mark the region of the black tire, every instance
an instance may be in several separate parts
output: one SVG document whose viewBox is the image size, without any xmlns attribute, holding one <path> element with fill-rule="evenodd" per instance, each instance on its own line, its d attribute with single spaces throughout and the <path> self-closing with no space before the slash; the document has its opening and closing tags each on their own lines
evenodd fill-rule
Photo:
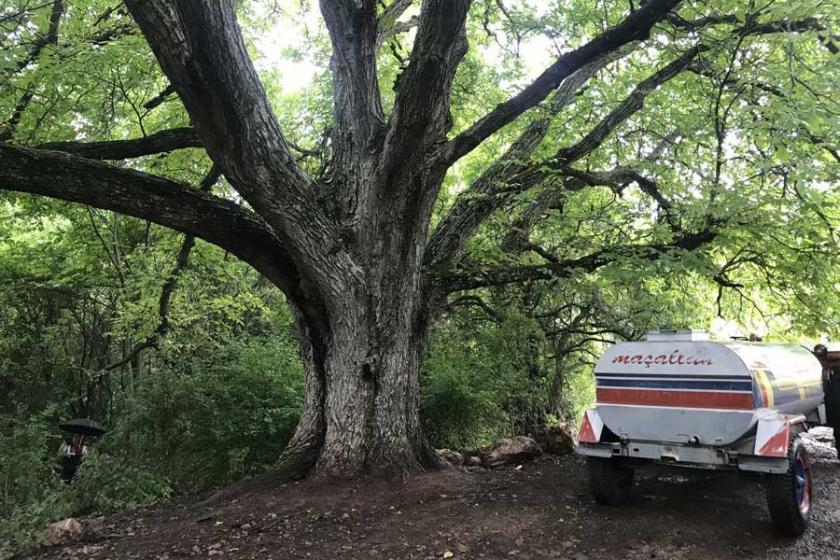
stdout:
<svg viewBox="0 0 840 560">
<path fill-rule="evenodd" d="M 793 436 L 790 441 L 788 455 L 788 472 L 784 474 L 768 475 L 765 486 L 766 490 L 768 506 L 775 529 L 784 534 L 796 536 L 800 535 L 807 529 L 813 504 L 813 498 L 809 457 L 804 445 L 798 436 Z"/>
<path fill-rule="evenodd" d="M 633 483 L 634 469 L 618 464 L 614 459 L 589 457 L 587 463 L 591 491 L 597 503 L 604 505 L 618 505 L 627 501 Z"/>
</svg>

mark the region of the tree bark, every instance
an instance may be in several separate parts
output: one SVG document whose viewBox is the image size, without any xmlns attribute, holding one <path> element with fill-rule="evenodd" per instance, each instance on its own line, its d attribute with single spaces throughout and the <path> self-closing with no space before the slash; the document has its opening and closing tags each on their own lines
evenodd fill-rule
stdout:
<svg viewBox="0 0 840 560">
<path fill-rule="evenodd" d="M 325 477 L 352 478 L 364 475 L 390 475 L 411 473 L 437 465 L 437 458 L 421 431 L 419 416 L 419 373 L 426 331 L 421 303 L 410 292 L 397 289 L 375 294 L 345 289 L 344 305 L 330 311 L 325 322 L 304 312 L 292 300 L 305 374 L 305 394 L 301 417 L 297 430 L 269 477 L 283 479 L 300 478 L 312 472 Z M 389 270 L 383 274 L 395 287 L 404 286 L 406 269 L 382 263 Z"/>
</svg>

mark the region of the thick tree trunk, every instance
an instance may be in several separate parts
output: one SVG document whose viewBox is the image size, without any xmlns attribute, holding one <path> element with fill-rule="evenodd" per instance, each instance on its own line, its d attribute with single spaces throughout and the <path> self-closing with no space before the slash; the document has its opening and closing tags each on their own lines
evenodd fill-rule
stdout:
<svg viewBox="0 0 840 560">
<path fill-rule="evenodd" d="M 274 469 L 273 476 L 284 479 L 299 478 L 313 473 L 317 476 L 347 478 L 369 475 L 388 475 L 416 472 L 439 464 L 437 457 L 422 434 L 419 417 L 419 377 L 425 328 L 418 299 L 419 288 L 375 296 L 363 291 L 350 289 L 339 290 L 346 295 L 345 305 L 331 311 L 329 319 L 318 326 L 295 306 L 297 328 L 306 378 L 304 403 L 298 429 Z M 400 271 L 390 270 L 387 277 L 404 276 Z"/>
</svg>

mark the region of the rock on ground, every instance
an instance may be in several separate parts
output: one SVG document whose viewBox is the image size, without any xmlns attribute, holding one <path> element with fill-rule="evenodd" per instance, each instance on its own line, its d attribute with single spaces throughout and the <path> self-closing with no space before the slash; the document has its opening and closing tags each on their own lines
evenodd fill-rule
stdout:
<svg viewBox="0 0 840 560">
<path fill-rule="evenodd" d="M 834 438 L 831 428 L 825 427 L 817 427 L 802 435 L 804 441 L 812 460 L 831 460 L 837 457 L 837 453 L 835 449 Z"/>
<path fill-rule="evenodd" d="M 511 464 L 519 464 L 533 459 L 542 455 L 542 450 L 535 440 L 526 436 L 516 436 L 509 438 L 501 438 L 489 447 L 479 451 L 479 455 L 483 466 L 490 468 Z"/>
<path fill-rule="evenodd" d="M 42 538 L 43 544 L 49 547 L 69 544 L 80 540 L 83 532 L 82 526 L 75 518 L 66 518 L 66 519 L 53 523 L 46 529 Z"/>
<path fill-rule="evenodd" d="M 481 467 L 482 463 L 481 458 L 475 455 L 469 455 L 465 460 L 465 465 L 469 467 Z"/>
<path fill-rule="evenodd" d="M 537 436 L 537 440 L 544 452 L 552 454 L 567 455 L 574 453 L 576 444 L 576 431 L 571 424 L 564 422 L 554 422 L 545 425 Z"/>
<path fill-rule="evenodd" d="M 456 466 L 460 466 L 465 464 L 465 460 L 464 455 L 457 451 L 452 450 L 445 448 L 443 449 L 438 449 L 437 452 L 440 457 L 447 462 L 451 464 Z"/>
</svg>

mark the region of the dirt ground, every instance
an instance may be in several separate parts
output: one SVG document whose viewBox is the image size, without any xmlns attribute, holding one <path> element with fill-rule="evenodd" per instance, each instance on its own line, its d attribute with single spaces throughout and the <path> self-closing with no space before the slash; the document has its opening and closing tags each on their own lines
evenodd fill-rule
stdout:
<svg viewBox="0 0 840 560">
<path fill-rule="evenodd" d="M 546 457 L 518 468 L 474 471 L 453 470 L 422 475 L 398 482 L 370 481 L 351 484 L 297 483 L 271 490 L 254 491 L 210 508 L 196 503 L 169 504 L 143 512 L 108 518 L 103 539 L 45 551 L 37 559 L 145 559 L 174 560 L 182 558 L 259 559 L 484 559 L 731 559 L 760 558 L 783 559 L 840 559 L 840 466 L 828 442 L 831 436 L 823 431 L 809 437 L 813 462 L 815 503 L 810 530 L 799 540 L 773 534 L 761 485 L 738 475 L 681 470 L 640 471 L 631 503 L 620 507 L 596 506 L 588 492 L 584 462 L 578 457 Z"/>
</svg>

